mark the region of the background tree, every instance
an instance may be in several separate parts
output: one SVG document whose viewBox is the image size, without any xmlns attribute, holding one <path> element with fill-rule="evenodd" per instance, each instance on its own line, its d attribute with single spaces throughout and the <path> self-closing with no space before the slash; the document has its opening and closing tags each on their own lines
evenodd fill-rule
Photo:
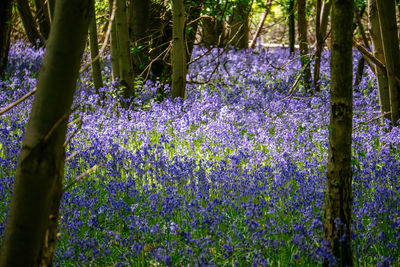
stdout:
<svg viewBox="0 0 400 267">
<path fill-rule="evenodd" d="M 378 59 L 385 64 L 385 61 L 383 49 L 378 13 L 376 4 L 376 0 L 369 0 L 368 3 L 369 28 L 369 32 L 371 37 L 373 52 L 374 56 Z M 380 108 L 382 114 L 386 113 L 385 118 L 390 120 L 391 116 L 388 112 L 390 112 L 390 102 L 388 82 L 386 70 L 375 64 L 375 69 L 378 89 Z"/>
<path fill-rule="evenodd" d="M 22 20 L 26 35 L 30 43 L 35 44 L 39 43 L 39 45 L 44 45 L 45 40 L 36 27 L 36 25 L 27 0 L 17 0 L 17 8 L 19 12 L 20 16 Z"/>
<path fill-rule="evenodd" d="M 397 81 L 400 77 L 400 66 L 399 45 L 397 27 L 396 19 L 395 0 L 376 0 L 377 7 L 379 18 L 380 28 L 385 59 L 389 90 L 391 114 L 391 120 L 393 125 L 397 125 L 399 118 L 399 95 L 400 86 Z"/>
<path fill-rule="evenodd" d="M 122 87 L 123 94 L 123 98 L 128 99 L 134 96 L 134 85 L 133 83 L 134 79 L 134 75 L 130 52 L 129 34 L 127 20 L 127 8 L 125 0 L 113 0 L 116 1 L 116 12 L 115 16 L 116 30 L 116 34 L 118 46 L 118 52 L 119 78 L 120 84 Z"/>
<path fill-rule="evenodd" d="M 339 261 L 338 266 L 353 266 L 351 242 L 351 233 L 352 181 L 351 155 L 352 133 L 352 112 L 353 108 L 352 103 L 352 28 L 353 8 L 354 4 L 353 0 L 334 0 L 332 8 L 332 23 L 331 28 L 332 32 L 331 41 L 331 77 L 329 139 L 327 177 L 327 187 L 325 195 L 324 226 L 324 240 L 328 241 L 332 253 Z M 329 266 L 329 262 L 326 259 L 325 266 Z"/>
<path fill-rule="evenodd" d="M 94 2 L 93 3 L 93 15 L 90 21 L 89 28 L 89 42 L 90 48 L 91 62 L 93 81 L 96 92 L 99 93 L 99 89 L 103 87 L 103 82 L 101 70 L 101 66 L 99 57 L 98 40 L 97 34 L 96 17 Z"/>
<path fill-rule="evenodd" d="M 0 2 L 0 75 L 2 74 L 7 64 L 8 60 L 8 55 L 10 44 L 10 35 L 12 27 L 11 19 L 12 11 L 12 0 L 5 0 Z"/>
<path fill-rule="evenodd" d="M 40 32 L 44 39 L 47 40 L 48 38 L 49 33 L 50 29 L 50 21 L 48 9 L 47 5 L 48 1 L 44 2 L 44 0 L 35 0 L 36 11 L 36 15 L 35 16 L 38 22 Z"/>
<path fill-rule="evenodd" d="M 185 9 L 184 5 L 183 0 L 173 0 L 172 4 L 173 24 L 172 54 L 172 98 L 180 97 L 185 98 L 186 76 L 186 51 L 184 35 L 185 36 L 184 28 L 185 26 Z"/>
<path fill-rule="evenodd" d="M 111 39 L 110 37 L 111 43 L 110 55 L 111 67 L 111 71 L 112 81 L 115 81 L 118 76 L 119 78 L 120 69 L 119 71 L 118 53 L 119 49 L 118 48 L 118 43 L 116 26 L 116 22 L 115 15 L 113 19 L 112 17 L 111 19 L 113 10 L 116 10 L 116 0 L 111 0 L 109 1 L 110 19 L 110 23 L 112 23 L 111 34 Z"/>
<path fill-rule="evenodd" d="M 92 0 L 58 0 L 55 9 L 54 21 L 39 76 L 36 95 L 32 107 L 18 162 L 10 210 L 0 253 L 0 267 L 19 266 L 50 266 L 54 251 L 58 218 L 58 211 L 62 195 L 63 175 L 65 156 L 63 144 L 65 140 L 68 119 L 75 89 L 81 59 L 86 40 L 92 9 Z"/>
<path fill-rule="evenodd" d="M 309 91 L 311 83 L 311 77 L 310 58 L 308 55 L 308 51 L 307 28 L 307 24 L 308 26 L 306 11 L 306 0 L 297 0 L 297 4 L 298 10 L 297 9 L 298 33 L 298 39 L 300 51 L 302 70 L 303 80 L 303 84 L 307 93 Z"/>
<path fill-rule="evenodd" d="M 249 44 L 249 19 L 251 8 L 251 1 L 247 0 L 240 0 L 236 1 L 232 11 L 232 15 L 229 22 L 231 26 L 231 31 L 232 45 L 237 49 L 247 49 Z"/>
<path fill-rule="evenodd" d="M 289 49 L 291 54 L 294 54 L 295 50 L 295 1 L 293 0 L 289 0 L 288 3 L 288 11 L 289 17 L 288 15 L 289 41 Z"/>
</svg>

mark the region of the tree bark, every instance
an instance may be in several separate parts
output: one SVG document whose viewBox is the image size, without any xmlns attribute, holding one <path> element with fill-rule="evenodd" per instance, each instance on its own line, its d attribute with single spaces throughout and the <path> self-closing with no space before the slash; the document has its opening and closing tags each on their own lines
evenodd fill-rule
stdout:
<svg viewBox="0 0 400 267">
<path fill-rule="evenodd" d="M 172 53 L 172 98 L 180 97 L 185 98 L 186 76 L 186 61 L 185 34 L 184 30 L 185 24 L 185 9 L 184 5 L 183 0 L 173 0 L 172 4 L 173 26 Z"/>
<path fill-rule="evenodd" d="M 115 17 L 116 27 L 116 35 L 118 43 L 118 56 L 119 74 L 120 84 L 123 88 L 123 98 L 128 99 L 134 96 L 134 88 L 133 84 L 134 78 L 134 74 L 131 62 L 130 50 L 129 39 L 129 34 L 127 20 L 126 4 L 125 0 L 113 0 L 116 1 L 116 13 Z"/>
<path fill-rule="evenodd" d="M 378 13 L 376 4 L 376 0 L 369 0 L 368 3 L 369 25 L 369 32 L 371 37 L 374 56 L 382 62 L 385 63 L 381 34 Z M 386 70 L 381 68 L 377 65 L 375 65 L 375 70 L 377 81 L 379 98 L 380 108 L 382 114 L 388 113 L 390 110 L 390 102 L 388 81 L 387 77 Z M 382 118 L 382 123 L 385 118 L 390 120 L 392 115 L 388 114 Z"/>
<path fill-rule="evenodd" d="M 5 0 L 0 2 L 0 77 L 3 73 L 3 72 L 7 65 L 8 61 L 8 55 L 10 44 L 10 35 L 12 28 L 11 18 L 12 12 L 12 0 Z"/>
<path fill-rule="evenodd" d="M 118 56 L 118 43 L 116 29 L 116 21 L 114 16 L 114 20 L 110 21 L 110 23 L 112 23 L 110 43 L 111 43 L 111 50 L 110 54 L 111 68 L 112 81 L 115 81 L 118 76 L 119 78 L 119 73 L 120 73 L 119 69 Z M 110 0 L 109 3 L 110 16 L 111 16 L 113 9 L 116 8 L 116 0 Z"/>
<path fill-rule="evenodd" d="M 399 44 L 397 32 L 397 28 L 395 8 L 395 0 L 376 0 L 377 7 L 379 18 L 381 34 L 386 65 L 387 74 L 388 80 L 390 101 L 391 111 L 391 120 L 393 125 L 398 125 L 399 115 L 399 93 L 400 87 L 396 80 L 400 78 L 400 67 Z"/>
<path fill-rule="evenodd" d="M 255 48 L 256 44 L 257 38 L 259 38 L 262 28 L 268 15 L 271 8 L 272 0 L 267 0 L 265 4 L 267 7 L 264 11 L 263 16 L 258 26 L 255 34 L 251 43 L 250 47 L 253 49 Z"/>
<path fill-rule="evenodd" d="M 311 77 L 311 70 L 309 62 L 310 58 L 308 55 L 308 49 L 307 30 L 306 7 L 306 0 L 297 0 L 298 10 L 298 37 L 300 52 L 302 69 L 303 83 L 305 91 L 309 92 L 312 80 Z"/>
<path fill-rule="evenodd" d="M 295 1 L 293 0 L 289 0 L 289 11 L 288 9 L 289 15 L 288 19 L 289 33 L 289 44 L 290 54 L 293 55 L 295 51 L 295 9 Z"/>
<path fill-rule="evenodd" d="M 56 0 L 47 0 L 47 4 L 49 17 L 50 25 L 52 24 L 53 19 L 54 15 L 54 11 L 56 2 Z"/>
<path fill-rule="evenodd" d="M 37 28 L 34 20 L 28 3 L 27 0 L 17 0 L 17 8 L 20 14 L 26 34 L 30 43 L 36 45 L 38 41 L 40 46 L 44 45 L 44 39 L 41 35 Z"/>
<path fill-rule="evenodd" d="M 94 60 L 99 56 L 98 51 L 99 51 L 98 44 L 97 34 L 96 19 L 95 9 L 94 2 L 92 7 L 93 11 L 93 15 L 90 22 L 89 27 L 89 41 L 90 49 L 92 73 L 95 90 L 97 94 L 99 93 L 99 89 L 103 87 L 103 82 L 101 70 L 100 59 Z"/>
<path fill-rule="evenodd" d="M 192 1 L 193 5 L 189 7 L 187 12 L 190 25 L 185 25 L 185 32 L 188 32 L 186 36 L 186 48 L 187 46 L 186 52 L 187 50 L 186 61 L 188 62 L 190 61 L 195 41 L 199 22 L 199 18 L 201 14 L 202 6 L 204 0 L 200 0 L 193 3 Z"/>
<path fill-rule="evenodd" d="M 249 14 L 251 9 L 250 2 L 242 0 L 237 2 L 234 8 L 232 17 L 230 21 L 231 27 L 231 36 L 235 36 L 232 41 L 232 45 L 237 49 L 247 49 L 249 44 Z"/>
<path fill-rule="evenodd" d="M 327 189 L 325 195 L 324 236 L 324 240 L 328 241 L 332 253 L 338 260 L 337 266 L 353 266 L 351 239 L 352 176 L 351 159 L 352 127 L 352 54 L 353 10 L 354 4 L 353 0 L 334 0 L 333 5 L 331 30 L 332 28 L 331 49 L 331 85 L 329 137 L 327 176 Z M 326 258 L 324 265 L 329 266 L 328 260 Z"/>
<path fill-rule="evenodd" d="M 82 55 L 87 35 L 89 21 L 91 14 L 91 0 L 58 0 L 55 12 L 55 18 L 39 76 L 36 95 L 32 107 L 18 162 L 10 210 L 0 253 L 0 267 L 17 266 L 50 266 L 54 251 L 58 218 L 58 213 L 62 192 L 62 184 L 65 154 L 63 144 L 65 140 L 68 119 L 75 89 Z"/>
</svg>

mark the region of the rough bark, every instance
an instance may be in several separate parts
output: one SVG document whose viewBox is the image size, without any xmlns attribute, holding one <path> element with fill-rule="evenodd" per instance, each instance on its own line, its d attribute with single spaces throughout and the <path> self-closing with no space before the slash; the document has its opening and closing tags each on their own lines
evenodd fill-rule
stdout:
<svg viewBox="0 0 400 267">
<path fill-rule="evenodd" d="M 123 94 L 123 99 L 128 99 L 134 96 L 134 85 L 133 87 L 134 75 L 133 68 L 131 62 L 130 49 L 129 38 L 129 34 L 127 20 L 127 9 L 125 0 L 113 0 L 116 1 L 116 13 L 115 17 L 117 38 L 118 44 L 118 53 L 119 75 L 120 85 L 122 86 Z"/>
<path fill-rule="evenodd" d="M 391 111 L 391 120 L 393 125 L 397 125 L 399 118 L 399 93 L 400 87 L 396 80 L 400 78 L 400 67 L 399 44 L 397 32 L 397 28 L 395 8 L 395 0 L 376 0 L 377 7 L 380 25 L 381 34 L 388 80 L 390 101 Z"/>
<path fill-rule="evenodd" d="M 369 25 L 369 32 L 371 37 L 374 56 L 382 62 L 385 63 L 381 34 L 378 13 L 377 14 L 376 0 L 369 0 L 368 3 Z M 375 70 L 377 81 L 379 97 L 380 108 L 382 115 L 390 111 L 390 102 L 388 82 L 386 70 L 381 68 L 377 65 L 375 65 Z M 391 116 L 392 115 L 388 114 L 382 119 L 382 123 L 385 118 L 390 120 Z"/>
<path fill-rule="evenodd" d="M 253 50 L 255 48 L 256 44 L 257 38 L 259 38 L 260 34 L 266 19 L 268 15 L 271 8 L 272 0 L 267 0 L 265 4 L 266 6 L 265 11 L 264 9 L 263 17 L 262 17 L 252 41 L 250 46 Z"/>
<path fill-rule="evenodd" d="M 114 20 L 109 22 L 112 23 L 110 43 L 111 43 L 110 56 L 111 65 L 111 69 L 112 81 L 115 81 L 118 76 L 119 78 L 119 73 L 120 73 L 119 69 L 118 56 L 118 44 L 116 28 L 116 21 L 114 16 Z M 116 0 L 110 0 L 109 3 L 110 16 L 111 16 L 113 8 L 116 8 Z"/>
<path fill-rule="evenodd" d="M 103 87 L 103 82 L 101 70 L 100 59 L 96 59 L 99 55 L 98 40 L 97 35 L 96 18 L 94 2 L 93 3 L 92 10 L 93 15 L 90 22 L 89 27 L 89 38 L 90 52 L 91 58 L 92 64 L 91 62 L 93 81 L 96 93 L 99 93 L 99 89 Z"/>
<path fill-rule="evenodd" d="M 43 45 L 45 40 L 36 27 L 36 25 L 33 17 L 27 0 L 17 0 L 17 8 L 21 17 L 26 34 L 28 38 L 29 42 L 35 45 L 38 41 L 40 46 L 42 46 Z"/>
<path fill-rule="evenodd" d="M 173 24 L 172 55 L 172 98 L 180 97 L 185 98 L 186 76 L 186 61 L 185 34 L 184 30 L 185 26 L 185 9 L 184 5 L 183 0 L 173 0 L 172 5 Z"/>
<path fill-rule="evenodd" d="M 352 130 L 352 38 L 353 9 L 354 5 L 353 0 L 334 0 L 332 9 L 331 66 L 331 78 L 329 140 L 327 175 L 327 187 L 325 195 L 324 232 L 324 240 L 328 241 L 332 254 L 339 261 L 334 265 L 341 266 L 353 266 L 352 250 L 351 243 L 351 233 L 352 179 L 351 156 Z M 329 266 L 328 259 L 323 265 Z"/>
<path fill-rule="evenodd" d="M 234 37 L 231 44 L 237 49 L 247 49 L 249 44 L 249 15 L 251 8 L 250 2 L 243 0 L 237 2 L 233 10 L 233 14 L 230 20 L 231 30 L 231 37 L 235 36 Z"/>
<path fill-rule="evenodd" d="M 0 76 L 1 76 L 8 62 L 8 55 L 10 43 L 10 35 L 12 27 L 11 19 L 12 11 L 12 0 L 5 0 L 0 2 Z"/>
<path fill-rule="evenodd" d="M 306 0 L 297 0 L 298 9 L 297 17 L 298 15 L 298 39 L 300 51 L 302 69 L 303 83 L 304 88 L 306 92 L 309 92 L 312 80 L 311 77 L 311 70 L 309 62 L 310 58 L 308 55 L 308 49 L 307 30 L 306 7 Z"/>
<path fill-rule="evenodd" d="M 295 51 L 295 13 L 295 1 L 293 0 L 289 0 L 289 10 L 288 8 L 289 15 L 288 19 L 289 33 L 289 44 L 290 54 L 292 54 L 293 55 Z"/>
<path fill-rule="evenodd" d="M 89 21 L 91 14 L 91 0 L 58 0 L 55 9 L 55 19 L 39 75 L 36 95 L 32 107 L 18 162 L 10 210 L 0 253 L 0 267 L 17 266 L 51 266 L 51 261 L 54 251 L 58 218 L 58 213 L 62 192 L 62 184 L 65 154 L 63 144 L 65 140 L 69 112 L 72 103 L 82 55 L 87 35 Z"/>
</svg>

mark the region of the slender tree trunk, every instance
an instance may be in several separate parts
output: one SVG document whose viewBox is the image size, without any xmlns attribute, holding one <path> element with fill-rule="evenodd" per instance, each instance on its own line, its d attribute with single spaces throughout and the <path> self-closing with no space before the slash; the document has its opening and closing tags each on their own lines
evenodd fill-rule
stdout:
<svg viewBox="0 0 400 267">
<path fill-rule="evenodd" d="M 36 27 L 35 21 L 34 20 L 27 0 L 17 0 L 17 8 L 20 14 L 23 24 L 26 33 L 29 41 L 33 44 L 36 44 L 38 40 L 41 47 L 43 45 L 45 40 L 44 39 L 41 35 Z"/>
<path fill-rule="evenodd" d="M 258 26 L 255 34 L 251 43 L 250 47 L 253 49 L 255 48 L 256 44 L 257 38 L 259 38 L 260 34 L 266 19 L 268 15 L 271 8 L 272 0 L 267 0 L 265 4 L 266 6 L 265 10 L 264 11 L 263 16 Z"/>
<path fill-rule="evenodd" d="M 391 113 L 391 119 L 393 125 L 398 125 L 397 121 L 399 120 L 399 93 L 400 87 L 396 80 L 400 78 L 400 67 L 399 44 L 397 32 L 397 26 L 395 8 L 395 0 L 376 0 L 377 7 L 379 18 L 381 34 L 382 40 L 387 73 L 388 79 Z"/>
<path fill-rule="evenodd" d="M 310 58 L 308 55 L 308 49 L 307 30 L 306 7 L 306 0 L 297 0 L 298 10 L 298 38 L 300 50 L 301 62 L 302 67 L 303 71 L 302 76 L 303 74 L 303 81 L 304 87 L 306 92 L 309 92 L 311 83 L 312 82 L 311 75 L 311 70 L 309 62 Z"/>
<path fill-rule="evenodd" d="M 111 51 L 110 55 L 111 67 L 112 81 L 115 81 L 118 76 L 119 78 L 119 73 L 120 73 L 119 69 L 118 56 L 119 53 L 117 36 L 116 27 L 116 21 L 114 17 L 114 20 L 109 22 L 112 23 L 111 34 L 110 43 L 111 41 Z M 110 0 L 109 3 L 110 16 L 111 16 L 113 9 L 116 8 L 116 0 Z"/>
<path fill-rule="evenodd" d="M 247 49 L 249 44 L 249 15 L 251 7 L 249 3 L 242 1 L 238 1 L 235 6 L 233 10 L 233 14 L 231 20 L 231 35 L 233 36 L 236 34 L 232 41 L 232 45 L 237 49 Z"/>
<path fill-rule="evenodd" d="M 192 4 L 194 5 L 189 8 L 189 9 L 187 13 L 188 14 L 188 18 L 190 25 L 186 25 L 185 28 L 185 32 L 189 32 L 186 36 L 186 52 L 187 50 L 186 61 L 188 62 L 190 61 L 195 41 L 196 37 L 197 29 L 198 31 L 199 18 L 201 14 L 202 6 L 204 0 L 199 0 Z"/>
<path fill-rule="evenodd" d="M 140 75 L 143 70 L 147 65 L 149 63 L 147 58 L 149 49 L 148 45 L 147 30 L 149 21 L 150 5 L 150 0 L 134 0 L 130 2 L 129 11 L 129 24 L 130 40 L 135 43 L 135 51 L 132 56 L 133 70 L 134 68 L 135 75 Z"/>
<path fill-rule="evenodd" d="M 128 99 L 134 96 L 134 88 L 133 84 L 134 78 L 134 74 L 131 62 L 130 50 L 129 39 L 129 34 L 127 20 L 126 4 L 125 0 L 113 0 L 116 1 L 116 13 L 115 17 L 117 38 L 118 44 L 118 54 L 119 74 L 120 84 L 123 88 L 123 98 Z"/>
<path fill-rule="evenodd" d="M 54 11 L 56 0 L 47 0 L 47 4 L 49 17 L 50 25 L 52 24 L 53 19 L 54 15 Z"/>
<path fill-rule="evenodd" d="M 39 27 L 41 35 L 47 40 L 50 30 L 50 21 L 47 7 L 43 0 L 35 0 L 36 12 L 36 16 L 38 20 Z"/>
<path fill-rule="evenodd" d="M 92 65 L 91 63 L 92 71 L 93 81 L 96 93 L 98 94 L 99 93 L 99 89 L 103 87 L 103 82 L 101 70 L 100 59 L 95 59 L 99 56 L 98 51 L 99 51 L 98 46 L 97 31 L 96 22 L 96 18 L 94 2 L 93 3 L 93 15 L 90 22 L 89 27 L 89 38 L 90 50 Z"/>
<path fill-rule="evenodd" d="M 289 44 L 290 54 L 293 55 L 295 51 L 295 1 L 293 0 L 289 0 L 289 11 L 288 9 L 289 16 L 288 20 L 289 32 Z"/>
<path fill-rule="evenodd" d="M 376 0 L 369 0 L 368 3 L 369 25 L 369 32 L 371 37 L 374 56 L 382 62 L 385 63 L 381 34 L 378 13 L 376 4 Z M 380 108 L 382 115 L 390 111 L 390 102 L 388 81 L 387 77 L 386 70 L 379 67 L 380 66 L 375 65 L 375 72 L 377 77 L 377 81 L 379 97 Z M 387 114 L 382 120 L 383 123 L 384 118 L 391 120 L 391 115 Z"/>
<path fill-rule="evenodd" d="M 0 2 L 0 76 L 2 75 L 4 70 L 7 65 L 8 61 L 8 55 L 10 44 L 10 35 L 12 28 L 11 18 L 12 12 L 12 0 L 5 0 Z"/>
<path fill-rule="evenodd" d="M 364 27 L 361 21 L 362 16 L 365 10 L 365 7 L 362 9 L 359 14 L 355 9 L 354 14 L 357 27 L 359 29 L 359 33 L 361 34 L 364 45 L 367 48 L 369 48 L 369 42 L 365 32 Z M 359 60 L 357 67 L 356 75 L 354 83 L 354 86 L 358 86 L 362 79 L 362 74 L 364 73 L 365 61 L 364 57 L 362 56 Z"/>
<path fill-rule="evenodd" d="M 329 15 L 332 3 L 332 0 L 328 0 L 328 2 L 323 1 L 323 4 L 321 8 L 322 12 L 317 18 L 320 22 L 319 31 L 319 35 L 317 35 L 317 42 L 315 55 L 314 72 L 314 91 L 316 92 L 320 91 L 320 85 L 319 81 L 320 71 L 321 56 L 327 35 L 327 28 L 329 17 Z"/>
<path fill-rule="evenodd" d="M 91 11 L 91 0 L 58 0 L 55 12 L 55 18 L 39 76 L 36 95 L 32 107 L 18 162 L 10 210 L 0 253 L 0 267 L 19 266 L 51 266 L 51 262 L 54 251 L 58 213 L 62 192 L 62 184 L 65 155 L 63 144 L 65 140 L 68 119 L 75 89 L 81 59 L 86 39 Z"/>
<path fill-rule="evenodd" d="M 334 0 L 332 14 L 331 82 L 329 141 L 327 175 L 327 190 L 325 194 L 324 235 L 324 240 L 328 241 L 332 253 L 339 261 L 336 266 L 353 266 L 351 239 L 352 176 L 351 159 L 352 126 L 352 38 L 353 8 L 354 4 L 353 0 Z M 327 259 L 323 265 L 329 266 Z"/>
<path fill-rule="evenodd" d="M 315 29 L 316 35 L 316 49 L 315 53 L 314 74 L 314 80 L 313 78 L 314 84 L 314 91 L 319 93 L 320 89 L 319 79 L 320 71 L 320 64 L 321 60 L 320 57 L 321 57 L 324 40 L 323 38 L 324 38 L 321 33 L 321 12 L 322 0 L 317 0 L 316 7 L 316 31 Z"/>
<path fill-rule="evenodd" d="M 185 98 L 186 76 L 186 61 L 185 34 L 184 30 L 185 26 L 185 9 L 184 5 L 183 0 L 173 0 L 172 5 L 173 24 L 172 53 L 172 98 L 180 97 Z"/>
</svg>

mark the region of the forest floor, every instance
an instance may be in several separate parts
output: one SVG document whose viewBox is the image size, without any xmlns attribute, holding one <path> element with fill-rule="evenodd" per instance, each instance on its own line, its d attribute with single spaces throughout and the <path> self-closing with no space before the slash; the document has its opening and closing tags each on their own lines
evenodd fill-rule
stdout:
<svg viewBox="0 0 400 267">
<path fill-rule="evenodd" d="M 289 55 L 287 50 L 278 48 L 267 50 L 229 51 L 219 57 L 217 49 L 189 67 L 188 81 L 208 81 L 203 84 L 187 84 L 187 99 L 174 101 L 167 97 L 161 103 L 156 96 L 160 83 L 147 81 L 140 84 L 133 108 L 128 111 L 119 107 L 119 87 L 110 81 L 110 64 L 107 58 L 103 64 L 103 74 L 106 86 L 100 90 L 105 99 L 94 93 L 90 70 L 83 73 L 79 79 L 74 105 L 79 107 L 71 117 L 68 137 L 75 134 L 66 147 L 65 185 L 68 189 L 63 196 L 55 265 L 63 266 L 184 265 L 232 266 L 320 265 L 325 257 L 330 257 L 322 239 L 324 198 L 327 160 L 329 107 L 329 60 L 327 52 L 323 57 L 320 94 L 313 96 L 304 93 L 300 84 L 291 98 L 287 96 L 301 70 L 299 59 Z M 375 79 L 368 69 L 359 86 L 354 88 L 353 147 L 353 213 L 352 236 L 355 261 L 358 266 L 395 266 L 400 263 L 400 129 L 374 118 L 380 114 Z M 4 231 L 18 156 L 32 100 L 28 100 L 0 117 L 0 237 Z M 0 82 L 0 110 L 34 88 L 44 50 L 35 50 L 22 43 L 15 43 L 11 49 L 7 74 Z M 90 169 L 89 173 L 77 182 L 72 181 Z M 195 48 L 194 57 L 202 54 L 202 49 Z"/>
</svg>

